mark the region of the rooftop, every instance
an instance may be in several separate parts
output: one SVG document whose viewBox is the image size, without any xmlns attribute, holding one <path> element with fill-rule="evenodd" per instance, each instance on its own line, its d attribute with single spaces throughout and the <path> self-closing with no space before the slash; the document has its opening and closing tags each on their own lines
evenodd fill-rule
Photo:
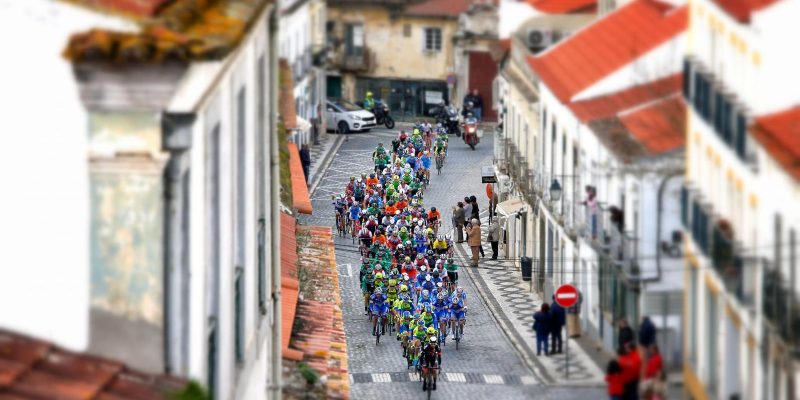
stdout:
<svg viewBox="0 0 800 400">
<path fill-rule="evenodd" d="M 562 103 L 569 103 L 573 97 L 622 67 L 631 63 L 647 52 L 668 41 L 687 29 L 688 14 L 686 6 L 677 7 L 655 0 L 636 0 L 601 19 L 537 56 L 530 56 L 527 61 L 531 67 Z"/>
<path fill-rule="evenodd" d="M 282 348 L 282 357 L 294 360 L 302 359 L 302 353 L 296 350 L 289 348 L 293 323 L 299 296 L 298 263 L 296 232 L 296 220 L 290 215 L 285 213 L 281 213 L 281 292 L 281 312 L 282 330 L 281 334 Z"/>
<path fill-rule="evenodd" d="M 289 161 L 292 183 L 292 207 L 301 213 L 310 215 L 313 211 L 307 184 L 304 173 L 297 146 L 295 143 L 288 143 L 288 149 L 290 158 Z"/>
<path fill-rule="evenodd" d="M 619 118 L 622 124 L 637 141 L 641 144 L 648 155 L 655 156 L 668 153 L 682 148 L 685 142 L 686 106 L 680 94 L 676 92 L 675 95 L 658 100 L 621 114 Z"/>
<path fill-rule="evenodd" d="M 114 12 L 136 19 L 142 27 L 141 32 L 135 33 L 95 29 L 72 35 L 63 56 L 74 62 L 151 63 L 159 63 L 172 61 L 213 60 L 222 59 L 235 48 L 260 11 L 271 0 L 175 0 L 170 2 L 163 0 L 73 0 L 80 4 L 95 9 L 100 12 Z"/>
<path fill-rule="evenodd" d="M 597 0 L 528 0 L 526 1 L 537 10 L 544 13 L 553 14 L 582 13 L 592 13 L 596 12 L 597 4 Z"/>
<path fill-rule="evenodd" d="M 473 0 L 427 0 L 420 3 L 412 4 L 406 7 L 406 14 L 414 16 L 435 17 L 459 18 L 457 17 L 468 10 Z"/>
<path fill-rule="evenodd" d="M 752 133 L 765 149 L 785 171 L 795 179 L 800 181 L 800 106 L 796 106 L 786 110 L 756 118 Z"/>
<path fill-rule="evenodd" d="M 119 362 L 64 350 L 46 342 L 5 331 L 0 330 L 0 397 L 8 399 L 166 399 L 170 395 L 180 390 L 186 385 L 185 381 L 168 376 L 150 375 L 131 370 Z"/>
<path fill-rule="evenodd" d="M 673 93 L 679 92 L 681 88 L 682 77 L 680 73 L 671 76 L 642 84 L 631 87 L 622 91 L 580 101 L 570 103 L 569 106 L 577 118 L 582 122 L 586 123 L 593 120 L 608 118 L 626 110 L 649 101 L 661 98 Z"/>
<path fill-rule="evenodd" d="M 778 2 L 780 0 L 713 0 L 714 2 L 734 18 L 741 22 L 748 23 L 750 21 L 752 14 L 773 4 Z"/>
</svg>

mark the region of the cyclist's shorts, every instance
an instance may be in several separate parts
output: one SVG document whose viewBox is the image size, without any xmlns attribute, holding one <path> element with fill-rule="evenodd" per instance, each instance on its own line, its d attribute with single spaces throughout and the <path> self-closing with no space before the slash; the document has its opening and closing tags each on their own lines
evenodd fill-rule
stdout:
<svg viewBox="0 0 800 400">
<path fill-rule="evenodd" d="M 436 319 L 440 321 L 444 319 L 448 319 L 450 312 L 448 309 L 442 309 L 440 310 L 434 310 L 436 317 Z"/>
<path fill-rule="evenodd" d="M 451 282 L 457 282 L 458 278 L 458 273 L 455 271 L 447 271 L 447 273 L 448 277 Z"/>
<path fill-rule="evenodd" d="M 450 317 L 455 319 L 458 320 L 464 320 L 466 317 L 466 311 L 462 309 L 463 310 L 454 310 L 450 311 Z"/>
<path fill-rule="evenodd" d="M 370 308 L 373 314 L 382 315 L 384 315 L 388 313 L 388 305 L 384 303 L 385 304 L 379 305 L 371 305 Z"/>
</svg>

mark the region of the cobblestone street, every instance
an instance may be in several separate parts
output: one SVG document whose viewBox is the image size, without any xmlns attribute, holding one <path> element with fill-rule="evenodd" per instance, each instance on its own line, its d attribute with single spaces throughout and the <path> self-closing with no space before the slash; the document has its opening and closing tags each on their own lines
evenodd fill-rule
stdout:
<svg viewBox="0 0 800 400">
<path fill-rule="evenodd" d="M 604 393 L 596 388 L 573 388 L 549 386 L 536 370 L 523 361 L 517 348 L 496 323 L 497 302 L 479 297 L 476 285 L 465 272 L 460 282 L 468 294 L 469 312 L 465 336 L 458 350 L 450 343 L 443 348 L 443 376 L 434 397 L 444 399 L 466 398 L 475 399 L 489 398 L 518 399 L 542 398 L 575 399 L 600 398 Z M 371 399 L 391 391 L 392 395 L 422 395 L 421 386 L 405 367 L 399 342 L 386 335 L 377 347 L 364 314 L 358 279 L 359 260 L 357 248 L 349 238 L 336 238 L 337 250 L 348 350 L 348 362 L 351 375 L 352 395 L 354 399 Z M 487 134 L 474 152 L 458 138 L 452 137 L 447 161 L 441 175 L 434 175 L 424 198 L 427 207 L 436 206 L 442 210 L 445 231 L 451 230 L 450 207 L 466 195 L 475 195 L 482 210 L 489 206 L 480 177 L 480 166 L 491 164 L 492 136 Z M 378 142 L 390 143 L 395 133 L 379 130 L 368 133 L 349 135 L 338 150 L 328 168 L 321 175 L 312 194 L 315 212 L 301 221 L 306 224 L 333 225 L 331 195 L 340 193 L 349 177 L 372 169 L 371 154 Z"/>
</svg>

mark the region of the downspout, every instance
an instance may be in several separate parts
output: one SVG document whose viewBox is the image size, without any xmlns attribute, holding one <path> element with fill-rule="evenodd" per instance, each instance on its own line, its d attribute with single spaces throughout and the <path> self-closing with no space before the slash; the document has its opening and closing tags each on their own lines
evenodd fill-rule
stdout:
<svg viewBox="0 0 800 400">
<path fill-rule="evenodd" d="M 271 12 L 269 22 L 270 26 L 269 31 L 270 96 L 269 125 L 270 154 L 269 159 L 271 182 L 270 194 L 271 214 L 271 253 L 272 315 L 271 375 L 268 398 L 275 400 L 280 400 L 282 393 L 282 340 L 281 293 L 280 220 L 280 171 L 278 143 L 278 107 L 278 59 L 277 55 L 278 41 L 279 7 L 275 6 Z"/>
<path fill-rule="evenodd" d="M 657 266 L 656 276 L 651 278 L 639 279 L 639 283 L 647 283 L 660 281 L 662 277 L 661 258 L 661 231 L 663 208 L 663 194 L 666 188 L 666 184 L 673 178 L 684 175 L 684 171 L 674 171 L 668 174 L 662 181 L 659 186 L 657 202 L 657 216 L 656 259 L 656 268 Z"/>
</svg>

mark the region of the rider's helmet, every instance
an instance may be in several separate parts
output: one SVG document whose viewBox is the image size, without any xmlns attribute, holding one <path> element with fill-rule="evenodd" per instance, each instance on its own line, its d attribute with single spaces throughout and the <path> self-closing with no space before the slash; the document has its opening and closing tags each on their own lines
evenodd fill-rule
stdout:
<svg viewBox="0 0 800 400">
<path fill-rule="evenodd" d="M 441 288 L 443 287 L 443 283 L 440 281 L 441 282 L 437 282 L 437 288 Z M 444 293 L 440 293 L 440 295 L 444 295 Z"/>
<path fill-rule="evenodd" d="M 418 220 L 417 222 L 418 226 L 421 226 L 419 227 L 423 226 L 423 222 L 422 220 Z"/>
<path fill-rule="evenodd" d="M 400 286 L 400 291 L 404 293 L 407 292 L 408 292 L 408 286 L 404 284 Z M 404 278 L 408 276 L 404 274 L 405 275 Z"/>
<path fill-rule="evenodd" d="M 402 315 L 404 319 L 411 319 L 412 317 L 412 315 L 410 311 L 404 311 Z"/>
<path fill-rule="evenodd" d="M 412 259 L 408 256 L 406 256 L 404 261 L 406 262 L 410 262 L 411 260 Z"/>
<path fill-rule="evenodd" d="M 350 180 L 351 182 L 355 180 L 355 176 L 350 176 Z"/>
<path fill-rule="evenodd" d="M 372 97 L 373 95 L 374 94 L 370 91 L 367 91 L 366 93 L 366 97 Z"/>
<path fill-rule="evenodd" d="M 425 272 L 427 269 L 427 268 L 424 264 L 419 267 L 421 268 L 419 268 L 421 272 Z"/>
<path fill-rule="evenodd" d="M 421 254 L 417 254 L 416 258 L 419 260 L 420 260 L 424 258 L 423 254 L 419 253 Z"/>
<path fill-rule="evenodd" d="M 376 280 L 379 279 L 383 279 L 383 273 L 378 272 L 378 273 L 375 274 L 375 278 Z"/>
<path fill-rule="evenodd" d="M 379 295 L 382 294 L 382 290 L 379 286 L 378 288 L 375 288 L 374 293 L 375 294 Z"/>
<path fill-rule="evenodd" d="M 375 173 L 370 173 L 369 176 L 371 178 L 375 178 Z"/>
<path fill-rule="evenodd" d="M 434 335 L 436 332 L 435 328 L 431 326 L 427 328 L 427 333 L 430 335 Z"/>
<path fill-rule="evenodd" d="M 430 211 L 433 212 L 437 211 L 436 210 L 436 207 L 431 207 Z"/>
<path fill-rule="evenodd" d="M 430 248 L 427 252 L 427 256 L 430 257 L 434 255 L 434 254 L 433 250 L 430 250 Z"/>
<path fill-rule="evenodd" d="M 397 245 L 397 249 L 399 250 L 403 250 L 404 247 L 402 243 L 400 243 Z M 392 234 L 396 236 L 396 233 Z"/>
<path fill-rule="evenodd" d="M 441 254 L 439 257 L 441 261 L 445 261 L 447 257 L 446 254 Z"/>
<path fill-rule="evenodd" d="M 401 211 L 400 210 L 396 210 L 395 213 L 395 215 L 400 215 L 401 213 Z"/>
<path fill-rule="evenodd" d="M 362 178 L 360 177 L 358 177 L 356 181 L 358 182 L 356 183 L 362 183 Z"/>
<path fill-rule="evenodd" d="M 422 292 L 423 299 L 424 298 L 428 298 L 429 296 L 430 295 L 428 290 L 426 289 L 425 288 Z"/>
<path fill-rule="evenodd" d="M 438 270 L 434 270 L 432 273 L 432 274 L 434 278 L 438 278 L 439 276 L 439 272 Z"/>
<path fill-rule="evenodd" d="M 431 281 L 431 277 L 430 275 L 426 275 L 425 278 L 426 282 L 427 282 Z"/>
<path fill-rule="evenodd" d="M 375 221 L 375 217 L 374 215 L 370 215 L 369 218 L 370 221 Z"/>
<path fill-rule="evenodd" d="M 411 248 L 412 244 L 413 243 L 409 240 L 407 240 L 405 244 L 407 247 Z"/>
<path fill-rule="evenodd" d="M 445 240 L 450 241 L 451 239 L 451 235 L 447 234 L 445 236 Z"/>
<path fill-rule="evenodd" d="M 457 288 L 457 293 L 461 294 L 462 292 L 463 294 L 463 287 L 459 286 Z"/>
<path fill-rule="evenodd" d="M 436 336 L 434 336 L 430 338 L 430 343 L 432 344 L 436 344 L 438 340 Z"/>
</svg>

